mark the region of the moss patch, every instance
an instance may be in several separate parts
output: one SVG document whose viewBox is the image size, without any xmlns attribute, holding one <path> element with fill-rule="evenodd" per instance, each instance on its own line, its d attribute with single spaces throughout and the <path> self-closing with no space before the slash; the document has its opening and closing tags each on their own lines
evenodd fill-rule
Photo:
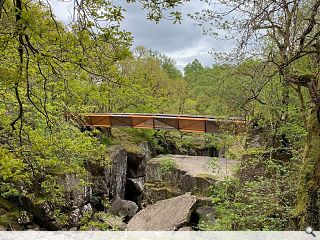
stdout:
<svg viewBox="0 0 320 240">
<path fill-rule="evenodd" d="M 3 209 L 9 210 L 15 207 L 15 205 L 11 203 L 4 198 L 0 196 L 0 207 L 5 208 Z"/>
<path fill-rule="evenodd" d="M 174 187 L 174 186 L 167 184 L 163 183 L 159 184 L 149 183 L 145 183 L 145 187 L 153 191 L 166 191 L 171 192 L 173 193 L 178 191 L 179 190 Z"/>
<path fill-rule="evenodd" d="M 300 226 L 310 225 L 312 226 L 317 224 L 319 219 L 319 215 L 314 213 L 311 211 L 317 207 L 313 205 L 318 203 L 319 199 L 313 199 L 317 194 L 313 194 L 319 189 L 320 181 L 320 141 L 320 125 L 317 118 L 317 109 L 318 108 L 314 107 L 310 114 L 308 125 L 308 142 L 305 148 L 303 163 L 301 171 L 301 175 L 298 193 L 298 201 L 296 211 L 299 218 L 300 216 Z"/>
<path fill-rule="evenodd" d="M 17 220 L 21 214 L 21 212 L 17 210 L 18 211 L 13 211 L 9 213 L 1 215 L 0 216 L 0 225 L 6 226 L 12 223 L 17 221 Z"/>
<path fill-rule="evenodd" d="M 200 173 L 201 174 L 197 174 L 196 177 L 199 178 L 203 178 L 209 180 L 217 180 L 216 176 L 210 174 Z"/>
</svg>

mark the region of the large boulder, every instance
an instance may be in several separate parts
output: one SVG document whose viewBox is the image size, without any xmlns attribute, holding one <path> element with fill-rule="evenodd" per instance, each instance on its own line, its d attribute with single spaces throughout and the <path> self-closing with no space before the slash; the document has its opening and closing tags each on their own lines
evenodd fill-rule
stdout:
<svg viewBox="0 0 320 240">
<path fill-rule="evenodd" d="M 177 197 L 156 202 L 155 204 L 147 206 L 147 207 L 139 212 L 129 221 L 128 225 L 127 230 L 132 231 L 173 231 L 178 229 L 188 224 L 194 206 L 196 202 L 196 197 L 188 194 Z"/>
<path fill-rule="evenodd" d="M 134 216 L 137 212 L 139 208 L 135 202 L 127 200 L 124 200 L 118 197 L 116 197 L 116 198 L 112 200 L 111 205 L 110 213 L 114 215 L 118 215 L 121 217 L 126 218 L 126 217 L 130 218 Z"/>
</svg>

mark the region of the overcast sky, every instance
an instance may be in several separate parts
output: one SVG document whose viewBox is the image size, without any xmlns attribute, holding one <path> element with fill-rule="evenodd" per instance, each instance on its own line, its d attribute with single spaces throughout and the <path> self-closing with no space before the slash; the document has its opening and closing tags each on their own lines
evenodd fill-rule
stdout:
<svg viewBox="0 0 320 240">
<path fill-rule="evenodd" d="M 141 10 L 141 5 L 124 3 L 120 4 L 128 11 L 124 13 L 125 19 L 122 25 L 125 30 L 132 32 L 134 39 L 133 48 L 137 46 L 144 46 L 144 47 L 159 51 L 174 59 L 178 68 L 182 70 L 185 65 L 197 58 L 204 66 L 210 66 L 214 63 L 214 59 L 209 53 L 212 49 L 220 51 L 229 51 L 232 47 L 232 43 L 224 41 L 219 41 L 211 37 L 203 36 L 201 27 L 194 26 L 194 22 L 186 15 L 200 10 L 204 7 L 204 4 L 198 0 L 192 0 L 178 9 L 184 14 L 183 21 L 179 24 L 174 24 L 170 21 L 164 20 L 157 24 L 146 19 L 146 11 Z M 65 2 L 54 0 L 50 0 L 56 14 L 60 19 L 66 22 L 70 21 L 72 15 L 73 1 Z M 116 3 L 121 1 L 112 1 Z"/>
</svg>

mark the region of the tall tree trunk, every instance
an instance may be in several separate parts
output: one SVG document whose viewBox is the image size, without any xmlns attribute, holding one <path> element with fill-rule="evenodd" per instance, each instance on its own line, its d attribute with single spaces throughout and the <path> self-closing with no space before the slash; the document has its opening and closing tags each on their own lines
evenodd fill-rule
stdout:
<svg viewBox="0 0 320 240">
<path fill-rule="evenodd" d="M 303 229 L 309 226 L 313 227 L 316 230 L 320 230 L 320 217 L 319 213 L 320 203 L 319 197 L 320 199 L 320 125 L 318 117 L 318 114 L 320 110 L 320 105 L 314 105 L 311 110 L 308 121 L 308 135 L 307 142 L 304 154 L 303 162 L 301 172 L 300 185 L 299 185 L 297 210 L 300 217 L 300 227 Z"/>
<path fill-rule="evenodd" d="M 3 9 L 5 0 L 0 0 L 0 20 L 2 16 L 2 11 Z"/>
</svg>

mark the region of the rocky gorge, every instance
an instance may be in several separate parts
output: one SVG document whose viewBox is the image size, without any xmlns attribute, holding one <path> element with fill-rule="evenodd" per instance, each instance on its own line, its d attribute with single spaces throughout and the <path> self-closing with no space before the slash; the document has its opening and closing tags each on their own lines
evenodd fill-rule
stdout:
<svg viewBox="0 0 320 240">
<path fill-rule="evenodd" d="M 214 185 L 216 181 L 220 181 L 226 176 L 232 176 L 238 163 L 221 157 L 212 158 L 212 153 L 217 156 L 220 154 L 215 150 L 210 150 L 189 149 L 187 153 L 195 155 L 204 153 L 208 156 L 196 156 L 171 154 L 155 155 L 145 141 L 134 148 L 129 148 L 119 145 L 113 146 L 108 149 L 109 155 L 108 163 L 102 166 L 88 161 L 86 169 L 87 183 L 85 184 L 75 175 L 71 174 L 62 176 L 59 183 L 63 186 L 66 203 L 63 207 L 54 205 L 47 202 L 36 202 L 29 196 L 17 199 L 0 198 L 0 230 L 138 230 L 196 230 L 200 219 L 204 219 L 208 221 L 214 221 L 214 206 L 207 194 L 210 187 Z M 5 215 L 9 222 L 3 221 Z"/>
</svg>

